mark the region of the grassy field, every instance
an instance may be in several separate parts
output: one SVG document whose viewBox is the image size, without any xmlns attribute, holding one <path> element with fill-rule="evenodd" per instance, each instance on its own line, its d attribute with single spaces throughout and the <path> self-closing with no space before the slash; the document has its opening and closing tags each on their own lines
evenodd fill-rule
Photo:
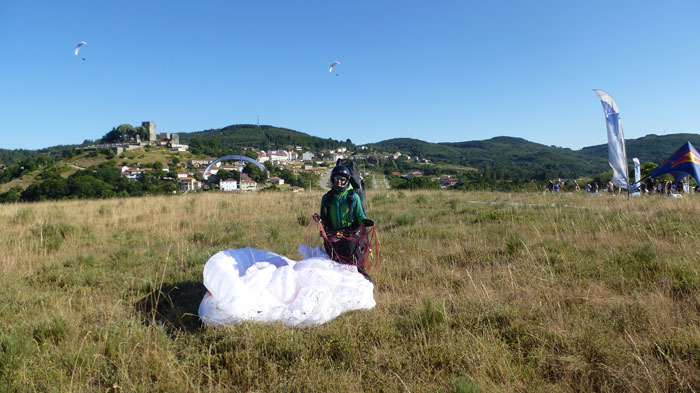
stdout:
<svg viewBox="0 0 700 393">
<path fill-rule="evenodd" d="M 318 209 L 321 193 L 264 193 L 241 195 L 218 193 L 141 198 L 0 205 L 0 369 L 0 392 L 647 392 L 700 392 L 700 194 L 678 199 L 655 197 L 635 198 L 577 195 L 434 192 L 397 192 L 369 190 L 369 216 L 377 223 L 380 240 L 380 266 L 373 273 L 377 306 L 372 310 L 347 313 L 319 327 L 302 329 L 252 323 L 223 328 L 203 327 L 195 313 L 204 293 L 201 272 L 208 258 L 220 249 L 248 247 L 267 249 L 297 259 L 296 245 L 319 240 L 303 236 L 311 214 Z"/>
</svg>

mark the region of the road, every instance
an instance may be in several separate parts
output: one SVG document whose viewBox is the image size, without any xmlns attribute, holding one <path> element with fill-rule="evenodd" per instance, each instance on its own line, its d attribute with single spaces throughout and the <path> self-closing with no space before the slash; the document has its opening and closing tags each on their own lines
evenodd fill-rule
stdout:
<svg viewBox="0 0 700 393">
<path fill-rule="evenodd" d="M 386 188 L 387 189 L 391 189 L 391 187 L 388 180 L 385 176 L 386 175 L 382 175 L 382 180 Z"/>
<path fill-rule="evenodd" d="M 325 190 L 329 190 L 330 188 L 330 174 L 332 169 L 329 169 L 329 170 L 325 172 L 320 176 L 319 183 L 319 187 Z"/>
<path fill-rule="evenodd" d="M 381 184 L 381 188 L 382 187 L 386 189 L 390 189 L 391 188 L 389 183 L 385 176 L 383 175 L 372 174 L 372 185 L 374 190 L 379 189 L 379 185 L 377 184 Z M 381 177 L 378 181 L 377 178 L 379 176 Z"/>
</svg>

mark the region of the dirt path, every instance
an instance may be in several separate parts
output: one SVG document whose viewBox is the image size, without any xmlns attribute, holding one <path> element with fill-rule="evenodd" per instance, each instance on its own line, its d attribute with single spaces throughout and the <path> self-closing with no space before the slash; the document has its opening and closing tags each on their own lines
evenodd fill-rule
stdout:
<svg viewBox="0 0 700 393">
<path fill-rule="evenodd" d="M 325 190 L 329 190 L 330 188 L 330 174 L 331 170 L 329 169 L 328 171 L 324 172 L 321 176 L 319 180 L 319 187 Z"/>
<path fill-rule="evenodd" d="M 391 189 L 391 187 L 388 181 L 388 180 L 385 175 L 382 175 L 382 181 L 387 189 Z"/>
</svg>

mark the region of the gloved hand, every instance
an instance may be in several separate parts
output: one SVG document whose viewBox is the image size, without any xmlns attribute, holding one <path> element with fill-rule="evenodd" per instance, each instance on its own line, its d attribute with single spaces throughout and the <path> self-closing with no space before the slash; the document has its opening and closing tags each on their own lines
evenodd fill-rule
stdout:
<svg viewBox="0 0 700 393">
<path fill-rule="evenodd" d="M 370 227 L 374 226 L 374 222 L 370 219 L 364 219 L 363 221 L 363 225 L 366 227 Z"/>
</svg>

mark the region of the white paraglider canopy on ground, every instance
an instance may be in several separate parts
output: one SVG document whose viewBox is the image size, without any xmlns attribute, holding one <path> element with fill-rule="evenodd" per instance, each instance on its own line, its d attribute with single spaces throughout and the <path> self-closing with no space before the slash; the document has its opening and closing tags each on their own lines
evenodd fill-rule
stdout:
<svg viewBox="0 0 700 393">
<path fill-rule="evenodd" d="M 206 264 L 203 272 L 204 284 L 208 291 L 201 302 L 198 313 L 204 323 L 212 325 L 233 325 L 245 321 L 280 322 L 287 326 L 302 327 L 320 325 L 347 311 L 373 308 L 376 304 L 373 295 L 374 285 L 358 272 L 355 266 L 341 264 L 331 260 L 320 247 L 314 248 L 304 245 L 298 248 L 304 259 L 295 261 L 267 250 L 248 248 L 223 250 L 211 257 Z"/>
</svg>

